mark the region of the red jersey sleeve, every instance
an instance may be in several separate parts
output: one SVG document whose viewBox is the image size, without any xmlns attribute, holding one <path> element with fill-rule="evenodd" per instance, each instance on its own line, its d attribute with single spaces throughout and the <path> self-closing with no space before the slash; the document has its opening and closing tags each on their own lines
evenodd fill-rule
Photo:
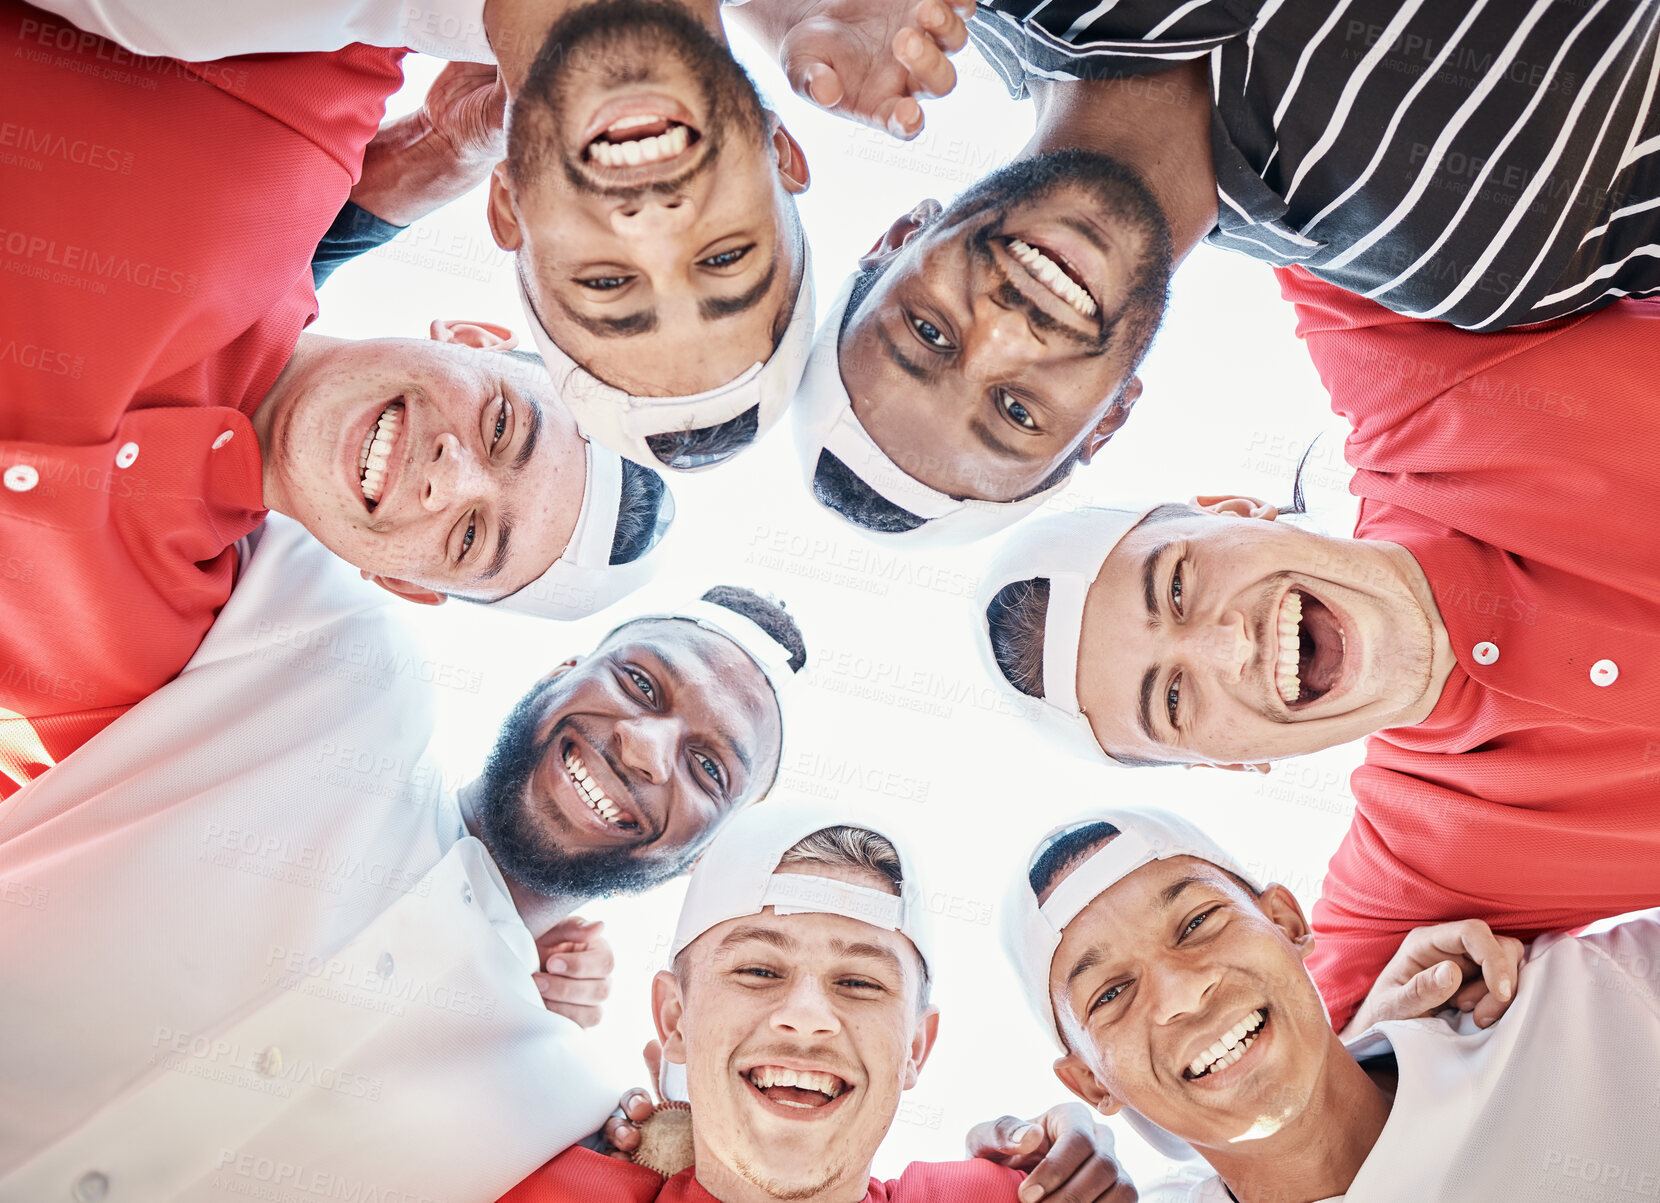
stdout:
<svg viewBox="0 0 1660 1203">
<path fill-rule="evenodd" d="M 665 1184 L 665 1179 L 654 1171 L 579 1146 L 567 1149 L 535 1171 L 502 1197 L 499 1203 L 655 1203 Z"/>
<path fill-rule="evenodd" d="M 874 1181 L 865 1203 L 1016 1203 L 1018 1189 L 1026 1178 L 1022 1172 L 1002 1167 L 983 1158 L 943 1163 L 912 1163 L 897 1179 L 885 1182 Z"/>
</svg>

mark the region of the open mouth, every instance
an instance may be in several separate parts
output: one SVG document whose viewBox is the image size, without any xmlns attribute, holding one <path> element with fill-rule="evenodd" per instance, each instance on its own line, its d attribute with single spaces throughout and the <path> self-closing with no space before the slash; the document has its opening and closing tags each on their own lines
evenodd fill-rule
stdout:
<svg viewBox="0 0 1660 1203">
<path fill-rule="evenodd" d="M 1183 1077 L 1190 1081 L 1196 1081 L 1220 1072 L 1240 1060 L 1260 1036 L 1268 1020 L 1268 1009 L 1264 1007 L 1253 1011 L 1199 1054 L 1183 1071 Z"/>
<path fill-rule="evenodd" d="M 393 451 L 404 424 L 405 408 L 401 395 L 384 407 L 377 420 L 366 433 L 360 449 L 358 464 L 360 492 L 368 510 L 373 513 L 384 493 Z"/>
<path fill-rule="evenodd" d="M 1077 269 L 1062 256 L 1049 248 L 1031 244 L 1019 238 L 1009 237 L 1006 242 L 1009 252 L 1038 281 L 1082 316 L 1094 320 L 1099 312 L 1099 304 L 1084 284 Z"/>
<path fill-rule="evenodd" d="M 603 823 L 620 831 L 633 832 L 640 830 L 640 823 L 631 811 L 610 797 L 600 786 L 571 743 L 567 743 L 561 757 L 567 774 L 575 788 L 578 796 Z"/>
<path fill-rule="evenodd" d="M 1346 636 L 1335 614 L 1314 596 L 1294 587 L 1282 599 L 1276 626 L 1277 644 L 1275 667 L 1275 685 L 1280 698 L 1288 707 L 1301 707 L 1311 704 L 1327 694 L 1339 680 L 1346 653 Z"/>
<path fill-rule="evenodd" d="M 774 1104 L 794 1110 L 811 1111 L 826 1107 L 851 1090 L 850 1085 L 836 1075 L 820 1071 L 798 1070 L 769 1064 L 751 1068 L 743 1076 L 753 1089 Z"/>
<path fill-rule="evenodd" d="M 659 114 L 635 114 L 614 120 L 587 144 L 584 150 L 584 161 L 606 168 L 622 168 L 654 165 L 679 157 L 700 140 L 699 131 L 684 122 Z"/>
</svg>

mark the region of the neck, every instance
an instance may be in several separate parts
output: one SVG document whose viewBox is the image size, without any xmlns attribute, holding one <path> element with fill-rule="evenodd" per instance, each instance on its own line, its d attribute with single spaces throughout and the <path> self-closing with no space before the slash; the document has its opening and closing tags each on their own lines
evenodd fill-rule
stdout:
<svg viewBox="0 0 1660 1203">
<path fill-rule="evenodd" d="M 261 456 L 263 501 L 267 508 L 290 517 L 298 517 L 281 489 L 280 479 L 274 470 L 277 458 L 273 453 L 275 440 L 280 436 L 277 425 L 287 399 L 310 368 L 330 347 L 345 341 L 327 336 L 303 332 L 298 337 L 294 350 L 274 383 L 256 407 L 250 419 Z"/>
<path fill-rule="evenodd" d="M 1206 1161 L 1215 1169 L 1239 1203 L 1309 1203 L 1345 1194 L 1375 1145 L 1391 1112 L 1394 1080 L 1380 1073 L 1377 1079 L 1352 1059 L 1333 1032 L 1327 1062 L 1317 1094 L 1293 1121 L 1269 1136 L 1201 1150 Z"/>
<path fill-rule="evenodd" d="M 465 827 L 469 834 L 479 839 L 491 854 L 508 888 L 510 899 L 527 928 L 538 937 L 590 899 L 576 895 L 551 896 L 535 892 L 522 884 L 503 869 L 479 823 L 477 812 L 481 781 L 476 779 L 457 790 Z"/>
<path fill-rule="evenodd" d="M 1391 726 L 1411 726 L 1425 721 L 1437 704 L 1456 660 L 1447 629 L 1439 611 L 1432 587 L 1421 565 L 1407 548 L 1398 544 L 1380 541 L 1377 546 L 1395 567 L 1403 582 L 1422 611 L 1428 627 L 1429 660 L 1423 694 L 1415 703 L 1406 708 L 1398 720 L 1386 725 Z"/>
<path fill-rule="evenodd" d="M 501 75 L 510 96 L 518 95 L 552 25 L 574 7 L 579 7 L 581 0 L 486 0 L 483 17 L 487 37 L 496 56 Z M 725 43 L 719 0 L 677 0 L 718 38 Z"/>
<path fill-rule="evenodd" d="M 1158 201 L 1168 222 L 1177 263 L 1216 225 L 1217 195 L 1210 139 L 1211 108 L 1208 68 L 1199 60 L 1154 73 L 1122 79 L 1075 82 L 1034 82 L 1030 85 L 1037 112 L 1037 129 L 1019 158 L 1061 149 L 1081 149 L 1111 156 L 1137 172 Z"/>
<path fill-rule="evenodd" d="M 720 1203 L 778 1203 L 780 1196 L 769 1192 L 727 1166 L 699 1140 L 694 1126 L 695 1176 L 699 1185 Z M 839 1175 L 837 1180 L 802 1194 L 791 1190 L 787 1197 L 794 1203 L 863 1203 L 869 1194 L 870 1166 L 868 1161 L 858 1173 Z"/>
</svg>

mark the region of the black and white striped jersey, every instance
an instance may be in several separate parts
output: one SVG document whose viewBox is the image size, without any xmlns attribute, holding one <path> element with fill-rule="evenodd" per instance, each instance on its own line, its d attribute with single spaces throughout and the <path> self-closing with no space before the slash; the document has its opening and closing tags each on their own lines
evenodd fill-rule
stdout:
<svg viewBox="0 0 1660 1203">
<path fill-rule="evenodd" d="M 1186 59 L 1209 58 L 1219 219 L 1208 241 L 1278 265 L 1295 265 L 1405 314 L 1483 331 L 1547 320 L 1626 296 L 1660 292 L 1660 117 L 1656 106 L 1658 0 L 989 0 L 970 24 L 971 37 L 1016 97 L 1033 81 L 1141 76 Z"/>
</svg>

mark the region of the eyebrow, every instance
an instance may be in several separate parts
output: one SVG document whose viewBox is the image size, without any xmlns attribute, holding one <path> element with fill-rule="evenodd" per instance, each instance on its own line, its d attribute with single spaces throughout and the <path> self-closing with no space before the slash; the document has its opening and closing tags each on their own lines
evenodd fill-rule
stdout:
<svg viewBox="0 0 1660 1203">
<path fill-rule="evenodd" d="M 1160 610 L 1157 569 L 1164 554 L 1174 544 L 1163 541 L 1152 549 L 1143 561 L 1143 583 L 1144 599 L 1149 627 L 1156 627 L 1160 619 Z M 1139 727 L 1149 742 L 1157 744 L 1159 740 L 1153 729 L 1151 718 L 1151 699 L 1159 667 L 1156 663 L 1147 669 L 1140 684 L 1137 717 Z"/>
<path fill-rule="evenodd" d="M 834 938 L 830 944 L 832 954 L 839 956 L 881 961 L 894 972 L 900 976 L 904 976 L 904 967 L 900 960 L 891 950 L 876 944 L 862 941 L 850 942 Z"/>
<path fill-rule="evenodd" d="M 778 247 L 775 241 L 772 258 L 764 275 L 759 282 L 748 290 L 734 297 L 700 299 L 699 304 L 699 314 L 705 323 L 744 313 L 758 305 L 772 287 L 777 274 L 778 258 Z"/>
<path fill-rule="evenodd" d="M 878 323 L 876 327 L 877 336 L 892 361 L 904 372 L 920 383 L 931 386 L 937 384 L 939 377 L 939 372 L 923 367 L 906 357 L 885 329 Z"/>
<path fill-rule="evenodd" d="M 1177 900 L 1182 893 L 1192 886 L 1209 884 L 1206 878 L 1196 875 L 1188 875 L 1166 886 L 1159 894 L 1159 903 L 1161 907 L 1168 908 Z"/>
<path fill-rule="evenodd" d="M 527 394 L 520 394 L 529 412 L 529 427 L 519 451 L 510 464 L 510 470 L 516 474 L 521 473 L 533 457 L 543 424 L 543 412 L 538 402 Z M 503 571 L 507 563 L 511 537 L 514 527 L 514 520 L 512 514 L 504 514 L 498 525 L 498 536 L 494 552 L 488 564 L 471 582 L 476 585 L 492 580 Z"/>
<path fill-rule="evenodd" d="M 555 300 L 566 317 L 588 332 L 602 338 L 623 338 L 653 332 L 660 326 L 655 306 L 623 317 L 599 317 L 587 315 L 579 312 L 566 303 L 563 297 L 555 293 Z"/>
<path fill-rule="evenodd" d="M 786 934 L 773 928 L 758 926 L 745 926 L 734 929 L 721 941 L 720 948 L 726 949 L 745 942 L 758 942 L 765 943 L 784 951 L 795 950 L 796 942 Z"/>
<path fill-rule="evenodd" d="M 1025 462 L 1025 458 L 1021 452 L 997 439 L 989 427 L 977 418 L 970 421 L 970 428 L 982 444 L 990 451 L 1002 458 Z"/>
<path fill-rule="evenodd" d="M 1068 993 L 1075 981 L 1081 976 L 1102 963 L 1104 958 L 1098 951 L 1092 948 L 1084 953 L 1068 972 L 1065 988 Z"/>
</svg>

